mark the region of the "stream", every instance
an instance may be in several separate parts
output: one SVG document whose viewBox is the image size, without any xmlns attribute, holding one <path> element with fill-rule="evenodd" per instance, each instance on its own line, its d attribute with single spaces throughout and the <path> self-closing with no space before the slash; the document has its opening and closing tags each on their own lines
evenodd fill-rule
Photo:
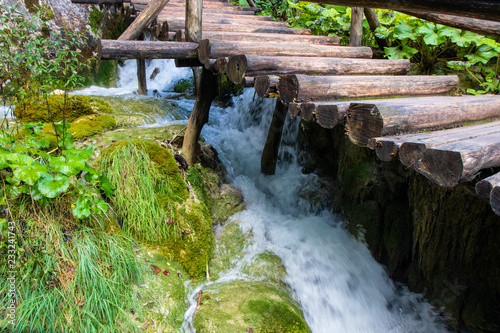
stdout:
<svg viewBox="0 0 500 333">
<path fill-rule="evenodd" d="M 345 230 L 342 217 L 331 214 L 327 209 L 315 208 L 300 195 L 306 190 L 313 188 L 318 177 L 313 174 L 305 175 L 301 173 L 300 158 L 295 149 L 299 120 L 287 119 L 280 149 L 280 157 L 275 176 L 265 176 L 260 173 L 260 159 L 276 100 L 256 98 L 253 88 L 246 88 L 243 94 L 234 98 L 234 106 L 229 108 L 212 107 L 209 122 L 201 132 L 205 140 L 216 148 L 233 184 L 243 192 L 247 208 L 230 219 L 238 220 L 244 232 L 252 230 L 254 240 L 242 261 L 250 261 L 258 254 L 267 250 L 273 252 L 280 257 L 287 271 L 286 283 L 291 287 L 294 296 L 303 309 L 306 321 L 314 333 L 345 332 L 402 332 L 448 332 L 445 326 L 433 312 L 431 307 L 421 295 L 412 293 L 389 278 L 384 268 L 373 259 L 368 249 Z M 162 69 L 154 81 L 149 81 L 150 98 L 166 96 L 164 90 L 170 90 L 177 79 L 191 75 L 190 69 L 176 69 L 171 60 L 153 60 L 147 69 L 147 78 L 156 66 Z M 144 98 L 131 94 L 137 87 L 135 61 L 126 61 L 125 66 L 121 67 L 118 88 L 107 88 L 91 87 L 75 93 L 105 96 L 122 96 L 126 98 Z M 190 286 L 189 302 L 191 306 L 186 313 L 182 332 L 195 332 L 192 323 L 198 290 L 203 289 L 206 285 Z M 241 265 L 237 266 L 221 275 L 219 279 L 208 283 L 213 284 L 245 278 L 239 269 Z M 167 115 L 146 126 L 165 126 L 172 123 L 187 123 L 187 118 L 179 120 Z M 178 106 L 186 109 L 186 118 L 195 101 L 182 99 L 176 102 Z"/>
</svg>

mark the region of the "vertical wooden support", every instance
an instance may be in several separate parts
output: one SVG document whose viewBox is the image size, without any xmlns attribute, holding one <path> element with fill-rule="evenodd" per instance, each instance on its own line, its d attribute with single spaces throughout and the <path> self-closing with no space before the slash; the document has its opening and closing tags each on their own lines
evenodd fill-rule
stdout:
<svg viewBox="0 0 500 333">
<path fill-rule="evenodd" d="M 351 21 L 349 46 L 361 46 L 362 39 L 363 25 L 363 8 L 361 7 L 352 7 Z"/>
<path fill-rule="evenodd" d="M 255 0 L 247 0 L 247 2 L 250 7 L 257 8 L 257 6 L 255 2 L 253 1 Z"/>
<path fill-rule="evenodd" d="M 137 68 L 138 86 L 138 93 L 141 95 L 147 95 L 147 89 L 146 72 L 146 68 L 145 59 L 138 59 L 136 60 L 137 64 Z"/>
<path fill-rule="evenodd" d="M 279 148 L 284 124 L 288 111 L 288 107 L 277 98 L 276 104 L 271 123 L 266 142 L 263 151 L 261 158 L 261 173 L 268 175 L 272 175 L 275 173 L 278 156 Z"/>
<path fill-rule="evenodd" d="M 193 166 L 197 155 L 199 151 L 199 146 L 198 141 L 203 125 L 207 123 L 209 118 L 209 110 L 213 100 L 217 94 L 218 88 L 218 84 L 217 75 L 206 69 L 202 69 L 201 78 L 201 82 L 198 97 L 189 119 L 183 142 L 182 151 L 188 165 Z"/>
<path fill-rule="evenodd" d="M 191 42 L 199 42 L 202 38 L 202 18 L 203 0 L 186 0 L 185 23 L 185 35 L 186 41 Z"/>
<path fill-rule="evenodd" d="M 386 39 L 380 38 L 379 38 L 375 35 L 375 31 L 380 25 L 377 14 L 373 8 L 364 8 L 364 14 L 371 30 L 379 47 L 382 51 L 385 47 L 388 47 L 388 43 Z"/>
</svg>

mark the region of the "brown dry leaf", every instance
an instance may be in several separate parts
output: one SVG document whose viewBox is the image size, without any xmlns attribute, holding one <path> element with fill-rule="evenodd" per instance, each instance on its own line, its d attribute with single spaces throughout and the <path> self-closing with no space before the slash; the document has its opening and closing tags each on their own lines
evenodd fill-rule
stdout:
<svg viewBox="0 0 500 333">
<path fill-rule="evenodd" d="M 159 267 L 154 265 L 150 265 L 151 268 L 154 274 L 158 274 L 162 271 L 160 267 L 159 269 Z"/>
</svg>

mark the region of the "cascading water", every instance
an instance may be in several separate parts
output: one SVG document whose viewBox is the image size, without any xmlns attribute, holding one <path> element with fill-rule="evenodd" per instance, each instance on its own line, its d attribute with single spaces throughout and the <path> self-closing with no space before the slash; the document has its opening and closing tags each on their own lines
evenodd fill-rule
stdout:
<svg viewBox="0 0 500 333">
<path fill-rule="evenodd" d="M 433 313 L 430 306 L 421 296 L 411 293 L 405 288 L 394 284 L 388 277 L 382 266 L 375 262 L 365 245 L 355 240 L 343 227 L 342 218 L 325 211 L 312 211 L 309 203 L 300 196 L 301 188 L 318 180 L 315 175 L 303 175 L 297 161 L 294 145 L 298 130 L 297 120 L 287 120 L 280 150 L 280 159 L 275 176 L 265 176 L 260 173 L 260 157 L 274 108 L 274 99 L 263 100 L 254 97 L 253 89 L 246 89 L 242 95 L 234 99 L 235 106 L 227 109 L 212 107 L 209 121 L 202 132 L 203 137 L 216 148 L 234 185 L 242 190 L 248 207 L 231 218 L 239 220 L 245 232 L 252 230 L 254 240 L 241 262 L 247 262 L 263 251 L 272 251 L 280 257 L 287 271 L 286 281 L 303 309 L 305 317 L 312 331 L 318 333 L 341 332 L 447 332 L 446 328 Z M 221 275 L 218 280 L 199 286 L 191 286 L 190 307 L 186 314 L 183 328 L 184 332 L 194 332 L 192 320 L 195 311 L 197 291 L 209 285 L 246 277 L 240 271 L 241 264 Z M 130 79 L 124 87 L 112 92 L 98 94 L 113 94 L 133 89 L 135 74 L 131 66 L 130 72 L 122 70 L 121 75 L 127 74 Z M 160 122 L 162 126 L 169 122 Z"/>
</svg>

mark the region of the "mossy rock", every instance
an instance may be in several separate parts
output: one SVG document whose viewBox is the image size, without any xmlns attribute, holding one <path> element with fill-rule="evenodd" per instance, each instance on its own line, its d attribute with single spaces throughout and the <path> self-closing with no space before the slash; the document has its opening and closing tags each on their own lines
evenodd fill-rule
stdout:
<svg viewBox="0 0 500 333">
<path fill-rule="evenodd" d="M 48 97 L 48 101 L 51 117 L 49 117 L 49 114 L 46 101 L 42 99 L 31 100 L 24 103 L 19 103 L 16 107 L 14 111 L 15 116 L 25 122 L 41 122 L 45 123 L 52 122 L 58 122 L 63 120 L 63 112 L 65 103 L 65 99 L 64 95 L 53 95 Z M 71 122 L 82 116 L 89 115 L 99 112 L 105 113 L 109 112 L 112 108 L 102 99 L 95 97 L 72 95 L 67 96 L 65 116 L 66 120 Z"/>
<path fill-rule="evenodd" d="M 232 282 L 212 285 L 205 289 L 202 298 L 202 303 L 197 312 L 193 323 L 198 333 L 215 332 L 213 333 L 245 332 L 250 327 L 255 332 L 311 332 L 304 318 L 301 308 L 286 291 L 262 281 L 234 281 Z"/>
<path fill-rule="evenodd" d="M 191 79 L 182 79 L 180 80 L 174 85 L 173 90 L 178 93 L 183 93 L 190 89 L 191 89 L 195 86 L 194 85 L 192 77 Z"/>
<path fill-rule="evenodd" d="M 287 275 L 286 269 L 282 263 L 281 258 L 269 251 L 266 251 L 257 255 L 250 264 L 244 265 L 242 272 L 250 276 L 254 279 L 261 279 L 263 278 L 270 283 L 275 284 L 282 286 L 286 286 L 284 282 Z"/>
</svg>

